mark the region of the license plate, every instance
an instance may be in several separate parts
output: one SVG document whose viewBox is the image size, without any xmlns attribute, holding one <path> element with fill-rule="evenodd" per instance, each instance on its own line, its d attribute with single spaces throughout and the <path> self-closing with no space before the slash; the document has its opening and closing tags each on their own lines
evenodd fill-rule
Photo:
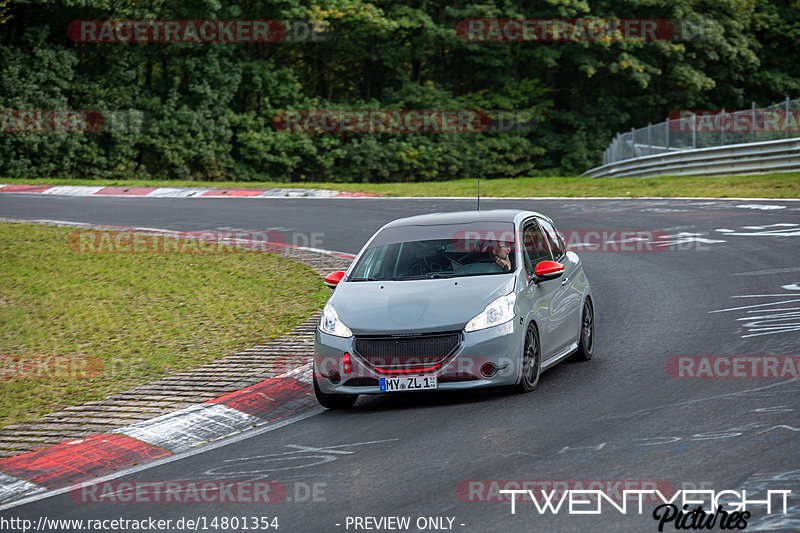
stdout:
<svg viewBox="0 0 800 533">
<path fill-rule="evenodd" d="M 437 388 L 437 380 L 436 376 L 416 376 L 414 377 L 404 377 L 380 378 L 379 383 L 381 392 L 400 392 L 422 390 L 429 390 Z"/>
</svg>

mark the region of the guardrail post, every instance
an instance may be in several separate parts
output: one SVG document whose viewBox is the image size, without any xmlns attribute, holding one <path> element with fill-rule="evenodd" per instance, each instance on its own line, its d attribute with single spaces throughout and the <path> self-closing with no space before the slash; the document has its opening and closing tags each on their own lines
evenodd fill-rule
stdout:
<svg viewBox="0 0 800 533">
<path fill-rule="evenodd" d="M 751 109 L 752 117 L 751 122 L 752 138 L 753 143 L 756 137 L 757 121 L 756 112 L 756 105 L 755 101 L 751 101 Z"/>
<path fill-rule="evenodd" d="M 652 125 L 649 121 L 648 124 L 648 128 L 647 126 L 648 132 L 648 155 L 652 155 Z"/>
<path fill-rule="evenodd" d="M 693 118 L 692 123 L 692 148 L 696 148 L 696 142 L 697 124 L 696 117 L 698 116 L 694 113 L 692 113 Z"/>
<path fill-rule="evenodd" d="M 786 96 L 785 103 L 785 138 L 789 139 L 789 110 L 790 100 L 789 96 Z"/>
<path fill-rule="evenodd" d="M 665 146 L 667 154 L 670 150 L 670 135 L 669 124 L 670 120 L 668 117 L 665 122 Z"/>
<path fill-rule="evenodd" d="M 725 129 L 724 120 L 725 112 L 725 108 L 722 108 L 721 114 L 720 114 L 717 122 L 720 128 L 720 146 L 724 146 L 725 142 Z"/>
<path fill-rule="evenodd" d="M 614 141 L 614 161 L 619 161 L 620 159 L 620 145 L 619 138 L 620 134 L 618 132 L 617 134 Z"/>
<path fill-rule="evenodd" d="M 617 139 L 619 134 L 617 132 L 617 134 L 612 142 L 611 149 L 612 149 L 611 158 L 612 162 L 616 162 L 618 160 L 617 157 Z"/>
</svg>

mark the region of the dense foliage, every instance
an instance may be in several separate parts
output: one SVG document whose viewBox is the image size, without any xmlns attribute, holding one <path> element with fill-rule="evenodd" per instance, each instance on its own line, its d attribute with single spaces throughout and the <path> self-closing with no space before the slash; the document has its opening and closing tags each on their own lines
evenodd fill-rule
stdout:
<svg viewBox="0 0 800 533">
<path fill-rule="evenodd" d="M 103 130 L 92 133 L 0 132 L 0 177 L 143 178 L 368 182 L 443 180 L 465 177 L 485 178 L 577 173 L 599 163 L 604 148 L 616 132 L 663 120 L 674 109 L 748 108 L 752 99 L 764 106 L 800 91 L 800 0 L 640 0 L 438 1 L 428 0 L 360 1 L 246 0 L 229 6 L 215 0 L 184 3 L 176 0 L 35 0 L 20 2 L 0 1 L 0 110 L 96 110 L 109 117 Z M 277 131 L 272 122 L 276 112 L 288 109 L 464 109 L 528 111 L 536 119 L 528 131 L 467 133 L 321 133 Z M 331 27 L 328 38 L 309 42 L 237 43 L 75 43 L 66 33 L 71 21 L 87 19 L 142 20 L 252 19 L 304 20 Z M 692 35 L 656 42 L 466 42 L 455 33 L 458 20 L 473 18 L 595 18 L 667 19 L 691 23 Z"/>
</svg>

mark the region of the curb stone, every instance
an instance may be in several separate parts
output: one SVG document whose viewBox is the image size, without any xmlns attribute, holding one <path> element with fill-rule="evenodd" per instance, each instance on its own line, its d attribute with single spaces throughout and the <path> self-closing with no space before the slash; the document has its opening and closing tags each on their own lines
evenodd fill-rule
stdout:
<svg viewBox="0 0 800 533">
<path fill-rule="evenodd" d="M 115 187 L 93 186 L 59 186 L 37 185 L 6 185 L 0 184 L 0 193 L 35 194 L 74 196 L 95 196 L 185 198 L 229 198 L 266 197 L 274 198 L 281 197 L 293 198 L 304 197 L 326 198 L 335 197 L 367 197 L 376 195 L 365 193 L 336 191 L 327 189 L 289 188 L 256 189 L 242 188 L 211 188 L 189 187 Z"/>
</svg>

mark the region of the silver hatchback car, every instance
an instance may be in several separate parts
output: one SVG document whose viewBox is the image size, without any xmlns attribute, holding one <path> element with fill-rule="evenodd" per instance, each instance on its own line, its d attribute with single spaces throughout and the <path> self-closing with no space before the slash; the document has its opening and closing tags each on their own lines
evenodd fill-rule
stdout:
<svg viewBox="0 0 800 533">
<path fill-rule="evenodd" d="M 332 272 L 324 281 L 335 290 L 325 306 L 316 332 L 313 377 L 315 393 L 320 404 L 329 408 L 350 408 L 361 394 L 506 387 L 523 393 L 535 389 L 541 372 L 570 356 L 577 360 L 590 360 L 594 349 L 594 311 L 590 286 L 578 255 L 566 248 L 550 217 L 534 212 L 513 209 L 429 214 L 396 220 L 382 227 L 365 245 L 346 272 Z"/>
</svg>

